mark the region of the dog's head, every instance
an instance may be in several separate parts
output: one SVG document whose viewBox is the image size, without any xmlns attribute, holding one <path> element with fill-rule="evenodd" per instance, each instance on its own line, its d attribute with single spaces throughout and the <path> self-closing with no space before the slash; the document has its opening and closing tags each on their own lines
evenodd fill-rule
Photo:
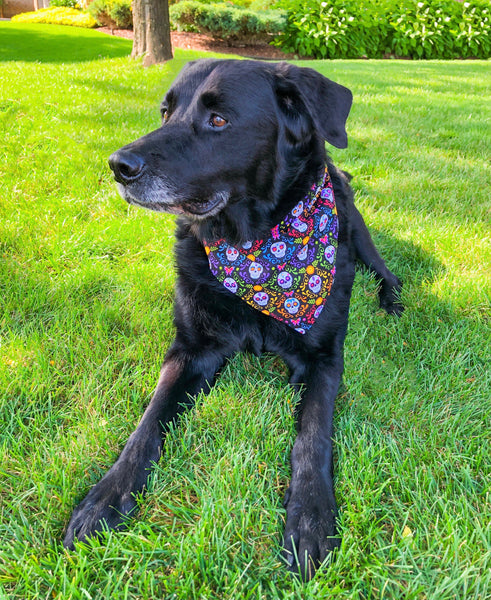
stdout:
<svg viewBox="0 0 491 600">
<path fill-rule="evenodd" d="M 188 63 L 167 93 L 161 107 L 163 126 L 115 152 L 109 160 L 121 194 L 128 202 L 151 209 L 184 215 L 203 231 L 219 228 L 218 223 L 225 220 L 237 239 L 249 239 L 254 222 L 268 224 L 273 214 L 292 190 L 310 185 L 325 162 L 324 140 L 339 148 L 347 146 L 345 125 L 352 101 L 351 92 L 310 69 L 297 67 L 286 63 L 271 64 L 254 61 L 207 59 Z"/>
</svg>

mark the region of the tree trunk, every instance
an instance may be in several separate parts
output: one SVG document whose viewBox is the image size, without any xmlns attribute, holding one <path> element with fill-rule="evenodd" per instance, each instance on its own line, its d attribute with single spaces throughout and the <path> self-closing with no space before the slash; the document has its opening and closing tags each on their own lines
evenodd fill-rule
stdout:
<svg viewBox="0 0 491 600">
<path fill-rule="evenodd" d="M 168 0 L 134 0 L 133 5 L 133 16 L 134 38 L 131 57 L 136 58 L 144 55 L 143 66 L 148 66 L 154 64 L 163 62 L 173 58 L 170 34 L 170 26 L 168 4 Z"/>
</svg>

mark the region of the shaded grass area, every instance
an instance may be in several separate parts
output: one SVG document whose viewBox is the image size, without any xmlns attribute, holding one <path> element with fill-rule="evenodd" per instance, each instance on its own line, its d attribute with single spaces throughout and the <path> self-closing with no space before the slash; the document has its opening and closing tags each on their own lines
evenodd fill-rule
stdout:
<svg viewBox="0 0 491 600">
<path fill-rule="evenodd" d="M 67 554 L 59 544 L 72 508 L 113 462 L 149 399 L 164 354 L 172 339 L 173 218 L 128 207 L 116 194 L 106 162 L 110 152 L 159 125 L 158 102 L 184 63 L 200 54 L 176 50 L 175 60 L 149 70 L 119 54 L 105 54 L 107 38 L 126 56 L 130 44 L 95 32 L 61 28 L 75 49 L 90 40 L 92 59 L 64 53 L 54 26 L 38 27 L 46 58 L 32 58 L 29 27 L 0 22 L 3 62 L 0 72 L 0 180 L 0 599 L 152 598 L 320 598 L 483 599 L 491 597 L 490 556 L 490 323 L 489 123 L 490 67 L 488 62 L 437 63 L 337 61 L 304 63 L 354 90 L 355 102 L 349 125 L 350 147 L 334 153 L 336 162 L 354 175 L 357 203 L 390 267 L 404 280 L 405 315 L 396 322 L 377 309 L 375 284 L 365 272 L 357 275 L 346 347 L 346 371 L 336 410 L 336 489 L 341 511 L 342 547 L 334 566 L 329 565 L 306 587 L 285 575 L 278 555 L 284 516 L 281 502 L 289 477 L 289 454 L 294 438 L 294 394 L 285 386 L 286 368 L 273 357 L 239 356 L 228 364 L 217 387 L 168 436 L 166 449 L 138 517 L 127 530 Z M 3 41 L 14 32 L 16 37 L 10 46 Z"/>
<path fill-rule="evenodd" d="M 50 63 L 66 63 L 90 61 L 105 58 L 113 58 L 126 56 L 131 52 L 132 42 L 101 33 L 94 30 L 83 29 L 76 37 L 73 33 L 73 27 L 54 25 L 23 24 L 17 23 L 0 23 L 1 42 L 0 47 L 0 61 L 20 61 Z"/>
</svg>

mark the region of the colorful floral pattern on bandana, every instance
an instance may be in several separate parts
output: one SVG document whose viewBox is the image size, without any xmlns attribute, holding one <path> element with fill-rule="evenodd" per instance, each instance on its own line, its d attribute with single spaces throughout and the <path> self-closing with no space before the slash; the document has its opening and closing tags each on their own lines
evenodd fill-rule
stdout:
<svg viewBox="0 0 491 600">
<path fill-rule="evenodd" d="M 278 225 L 271 230 L 271 237 L 265 240 L 248 242 L 240 247 L 231 246 L 223 238 L 211 243 L 204 241 L 211 271 L 227 290 L 236 295 L 256 309 L 285 323 L 304 335 L 312 326 L 322 311 L 334 281 L 338 234 L 338 220 L 332 184 L 326 167 L 322 180 L 311 188 L 309 192 Z"/>
</svg>

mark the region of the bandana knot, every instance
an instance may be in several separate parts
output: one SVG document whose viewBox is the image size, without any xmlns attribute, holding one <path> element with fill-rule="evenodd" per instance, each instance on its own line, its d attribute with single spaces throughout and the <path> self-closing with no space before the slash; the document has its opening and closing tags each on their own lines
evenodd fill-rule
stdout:
<svg viewBox="0 0 491 600">
<path fill-rule="evenodd" d="M 231 246 L 223 239 L 204 243 L 211 272 L 226 289 L 259 311 L 287 324 L 301 334 L 305 334 L 312 326 L 321 313 L 333 285 L 338 241 L 338 220 L 332 183 L 326 166 L 321 180 L 312 186 L 308 193 L 286 216 L 282 221 L 271 230 L 271 236 L 264 240 L 249 241 L 239 247 Z"/>
</svg>

